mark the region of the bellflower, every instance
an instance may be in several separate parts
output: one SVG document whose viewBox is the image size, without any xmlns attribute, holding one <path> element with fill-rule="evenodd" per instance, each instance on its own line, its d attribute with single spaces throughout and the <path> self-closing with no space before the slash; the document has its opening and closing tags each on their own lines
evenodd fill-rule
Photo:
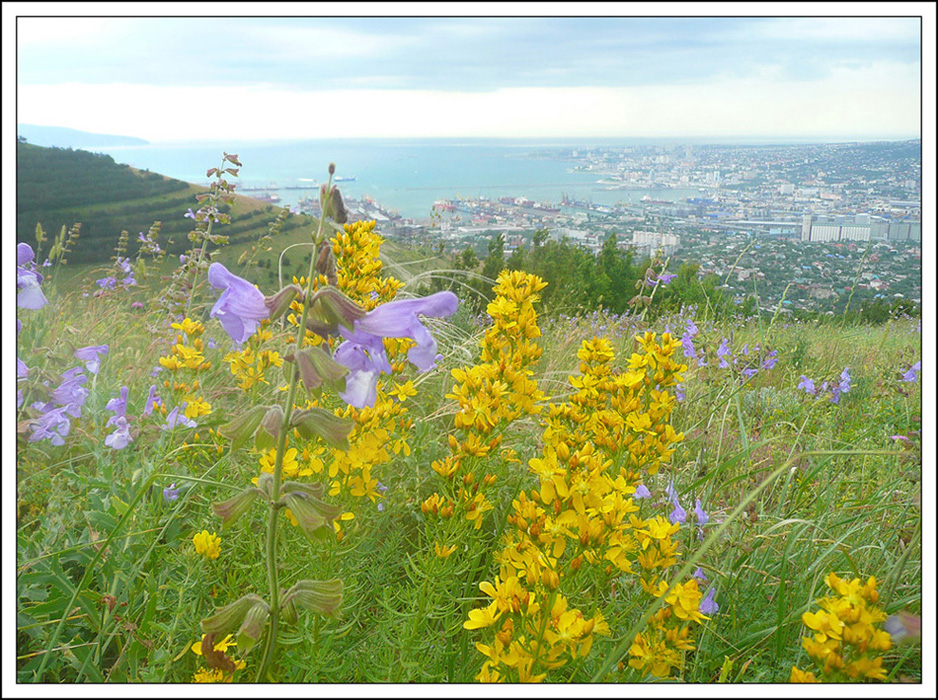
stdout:
<svg viewBox="0 0 938 700">
<path fill-rule="evenodd" d="M 62 406 L 66 413 L 77 418 L 81 418 L 81 409 L 89 393 L 82 385 L 87 382 L 87 377 L 82 372 L 82 368 L 74 368 L 61 374 L 63 381 L 52 393 L 52 398 L 56 405 Z"/>
<path fill-rule="evenodd" d="M 664 286 L 670 283 L 673 279 L 678 276 L 675 274 L 667 273 L 665 274 L 657 275 L 656 279 L 651 280 L 650 283 L 652 286 L 656 286 L 660 282 Z"/>
<path fill-rule="evenodd" d="M 163 489 L 164 500 L 167 502 L 171 502 L 177 500 L 179 495 L 179 491 L 176 487 L 176 483 L 174 481 L 170 486 Z"/>
<path fill-rule="evenodd" d="M 428 330 L 418 319 L 418 314 L 433 317 L 445 317 L 454 314 L 459 304 L 457 296 L 450 291 L 442 291 L 424 298 L 393 301 L 379 306 L 354 323 L 352 331 L 340 325 L 339 332 L 345 340 L 334 353 L 334 360 L 349 369 L 345 391 L 339 393 L 343 400 L 357 408 L 373 405 L 376 399 L 376 385 L 380 373 L 391 374 L 392 370 L 384 349 L 383 338 L 410 338 L 418 343 L 408 350 L 408 360 L 422 373 L 435 367 L 436 361 L 442 357 L 437 354 L 437 343 Z"/>
<path fill-rule="evenodd" d="M 188 402 L 183 402 L 181 405 L 174 408 L 168 413 L 165 424 L 161 426 L 161 430 L 171 430 L 180 425 L 193 428 L 198 426 L 193 420 L 186 417 L 184 412 Z"/>
<path fill-rule="evenodd" d="M 674 504 L 674 508 L 669 515 L 669 519 L 672 524 L 683 523 L 686 521 L 687 516 L 686 512 L 675 499 Z"/>
<path fill-rule="evenodd" d="M 676 400 L 679 402 L 684 402 L 686 399 L 686 393 L 684 388 L 682 384 L 677 384 L 674 391 Z"/>
<path fill-rule="evenodd" d="M 774 368 L 778 360 L 777 356 L 778 354 L 777 350 L 771 350 L 765 357 L 759 369 L 768 370 Z"/>
<path fill-rule="evenodd" d="M 44 439 L 49 439 L 53 445 L 59 446 L 64 445 L 64 438 L 68 436 L 70 429 L 70 420 L 64 415 L 66 407 L 52 408 L 50 404 L 41 404 L 37 403 L 32 406 L 44 411 L 37 421 L 33 422 L 32 429 L 28 442 L 34 442 Z"/>
<path fill-rule="evenodd" d="M 105 438 L 105 444 L 116 450 L 124 449 L 133 440 L 129 431 L 129 424 L 127 420 L 124 416 L 113 417 L 108 421 L 107 425 L 116 424 L 116 431 Z"/>
<path fill-rule="evenodd" d="M 693 578 L 694 578 L 701 582 L 706 582 L 709 580 L 702 568 L 698 566 L 693 574 Z"/>
<path fill-rule="evenodd" d="M 47 300 L 39 286 L 43 278 L 41 274 L 26 266 L 33 261 L 34 253 L 31 247 L 25 243 L 18 243 L 17 248 L 17 307 L 35 310 L 46 306 Z"/>
<path fill-rule="evenodd" d="M 17 383 L 24 379 L 28 378 L 29 369 L 21 359 L 17 357 Z M 17 409 L 21 406 L 25 399 L 21 390 L 17 390 Z"/>
<path fill-rule="evenodd" d="M 840 381 L 838 387 L 840 393 L 847 393 L 850 391 L 852 378 L 849 373 L 849 367 L 846 367 L 843 371 L 840 376 Z"/>
<path fill-rule="evenodd" d="M 120 423 L 118 422 L 125 417 L 127 405 L 128 387 L 124 386 L 120 392 L 120 397 L 109 400 L 106 405 L 106 409 L 112 411 L 116 414 L 107 420 L 105 427 Z"/>
<path fill-rule="evenodd" d="M 156 393 L 156 384 L 150 386 L 148 395 L 144 409 L 141 415 L 144 417 L 148 417 L 153 410 L 155 401 L 160 401 L 161 404 L 162 402 L 160 398 Z"/>
<path fill-rule="evenodd" d="M 720 359 L 719 368 L 724 369 L 729 368 L 730 364 L 726 362 L 725 357 L 729 352 L 728 340 L 724 338 L 716 353 Z"/>
<path fill-rule="evenodd" d="M 714 601 L 715 590 L 712 586 L 707 589 L 705 597 L 700 603 L 699 610 L 703 615 L 712 615 L 719 611 L 719 605 Z"/>
<path fill-rule="evenodd" d="M 702 526 L 706 524 L 709 520 L 709 515 L 702 509 L 699 497 L 696 501 L 696 505 L 694 511 L 697 520 L 699 525 Z"/>
<path fill-rule="evenodd" d="M 917 381 L 918 377 L 918 373 L 921 369 L 921 361 L 918 361 L 913 365 L 905 372 L 901 376 L 900 381 L 905 382 L 913 382 Z"/>
<path fill-rule="evenodd" d="M 797 388 L 802 389 L 806 392 L 811 395 L 816 395 L 817 391 L 813 381 L 805 376 L 806 375 L 801 375 L 801 382 L 799 383 Z"/>
<path fill-rule="evenodd" d="M 643 484 L 641 484 L 636 487 L 633 498 L 638 499 L 648 498 L 652 495 L 648 488 Z"/>
<path fill-rule="evenodd" d="M 210 312 L 211 317 L 218 318 L 228 335 L 239 345 L 244 343 L 256 330 L 261 320 L 270 318 L 264 295 L 249 282 L 231 273 L 221 263 L 212 263 L 208 270 L 208 278 L 212 288 L 224 290 Z"/>
<path fill-rule="evenodd" d="M 76 359 L 85 362 L 86 369 L 93 374 L 97 374 L 100 368 L 100 360 L 98 355 L 106 355 L 109 351 L 109 345 L 101 345 L 97 346 L 89 346 L 82 348 L 76 350 L 73 355 Z"/>
</svg>

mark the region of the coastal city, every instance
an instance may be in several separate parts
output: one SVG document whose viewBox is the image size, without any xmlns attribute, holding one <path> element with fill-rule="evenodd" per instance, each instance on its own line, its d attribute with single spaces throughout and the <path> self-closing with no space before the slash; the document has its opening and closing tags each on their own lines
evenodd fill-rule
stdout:
<svg viewBox="0 0 938 700">
<path fill-rule="evenodd" d="M 440 198 L 425 218 L 405 218 L 367 196 L 347 200 L 351 219 L 377 220 L 384 236 L 407 243 L 434 246 L 454 253 L 471 246 L 483 258 L 489 238 L 504 234 L 506 254 L 531 242 L 534 232 L 545 228 L 553 240 L 566 239 L 596 252 L 613 232 L 620 247 L 633 247 L 637 259 L 659 253 L 670 258 L 672 270 L 684 262 L 697 263 L 699 277 L 714 273 L 723 279 L 721 286 L 738 301 L 755 294 L 769 310 L 823 309 L 852 291 L 858 300 L 869 298 L 904 299 L 921 303 L 921 142 L 916 140 L 903 142 L 751 146 L 729 145 L 655 145 L 581 149 L 558 149 L 534 151 L 527 157 L 560 159 L 569 163 L 571 172 L 595 174 L 594 199 L 559 193 L 554 202 L 535 201 L 523 196 Z M 301 198 L 298 210 L 318 214 L 318 197 Z"/>
</svg>

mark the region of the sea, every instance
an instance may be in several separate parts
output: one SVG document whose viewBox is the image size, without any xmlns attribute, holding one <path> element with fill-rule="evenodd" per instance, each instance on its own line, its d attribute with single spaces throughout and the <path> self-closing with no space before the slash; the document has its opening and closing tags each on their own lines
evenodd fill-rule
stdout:
<svg viewBox="0 0 938 700">
<path fill-rule="evenodd" d="M 573 170 L 578 161 L 569 159 L 573 150 L 632 145 L 628 142 L 588 142 L 569 140 L 441 139 L 342 139 L 328 140 L 151 143 L 146 145 L 98 147 L 89 150 L 110 155 L 118 162 L 197 184 L 207 184 L 206 170 L 220 165 L 224 152 L 237 154 L 242 164 L 237 182 L 239 191 L 247 195 L 273 191 L 281 197 L 280 205 L 295 206 L 302 198 L 316 195 L 316 185 L 328 180 L 328 165 L 335 162 L 337 183 L 344 195 L 355 199 L 370 198 L 382 208 L 416 220 L 428 219 L 436 200 L 458 197 L 475 198 L 523 197 L 559 207 L 562 197 L 606 205 L 638 202 L 643 198 L 675 202 L 700 194 L 696 188 L 652 188 L 612 190 L 598 182 L 603 175 Z"/>
</svg>

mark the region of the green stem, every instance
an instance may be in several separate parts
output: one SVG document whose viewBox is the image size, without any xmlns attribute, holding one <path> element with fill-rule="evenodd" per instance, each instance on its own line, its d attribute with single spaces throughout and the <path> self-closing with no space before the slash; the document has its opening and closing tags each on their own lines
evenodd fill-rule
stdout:
<svg viewBox="0 0 938 700">
<path fill-rule="evenodd" d="M 257 673 L 256 683 L 266 682 L 267 674 L 276 651 L 276 641 L 279 624 L 280 602 L 280 591 L 277 567 L 277 518 L 281 509 L 278 503 L 281 489 L 283 460 L 286 449 L 287 435 L 293 411 L 299 376 L 295 361 L 291 366 L 290 380 L 282 427 L 278 436 L 271 494 L 271 504 L 267 529 L 266 562 L 268 573 L 270 616 L 270 628 L 266 637 L 262 661 Z M 311 257 L 304 302 L 293 354 L 297 355 L 302 350 L 306 335 L 306 324 L 309 308 L 309 299 L 311 295 L 316 258 L 315 252 Z M 323 234 L 324 216 L 320 216 L 319 225 L 314 242 L 316 251 Z M 330 173 L 327 191 L 331 188 L 332 177 Z"/>
</svg>

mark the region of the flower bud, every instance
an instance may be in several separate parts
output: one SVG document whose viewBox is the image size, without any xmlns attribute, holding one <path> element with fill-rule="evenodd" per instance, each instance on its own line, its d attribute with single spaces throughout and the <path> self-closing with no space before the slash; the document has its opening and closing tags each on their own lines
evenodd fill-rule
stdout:
<svg viewBox="0 0 938 700">
<path fill-rule="evenodd" d="M 278 437 L 282 428 L 283 420 L 283 409 L 279 406 L 271 406 L 266 412 L 262 419 L 258 428 L 255 433 L 255 448 L 265 451 L 275 446 L 277 437 Z"/>
<path fill-rule="evenodd" d="M 334 287 L 328 286 L 319 290 L 309 301 L 309 311 L 307 319 L 307 327 L 321 336 L 325 336 L 335 331 L 341 325 L 350 330 L 353 328 L 354 321 L 363 318 L 367 313 L 364 308 L 350 299 Z"/>
<path fill-rule="evenodd" d="M 292 415 L 290 427 L 295 427 L 303 438 L 310 439 L 314 434 L 318 436 L 331 447 L 347 450 L 349 446 L 348 441 L 348 436 L 356 425 L 353 420 L 336 416 L 328 410 L 318 407 L 298 410 Z"/>
<path fill-rule="evenodd" d="M 317 389 L 324 383 L 340 391 L 345 390 L 344 377 L 349 372 L 347 368 L 337 363 L 329 354 L 319 347 L 301 349 L 295 358 L 302 382 L 309 392 Z"/>
<path fill-rule="evenodd" d="M 331 530 L 331 522 L 341 515 L 341 508 L 328 504 L 313 496 L 302 491 L 297 490 L 284 494 L 283 503 L 290 508 L 300 527 L 306 535 L 313 537 L 321 537 Z"/>
<path fill-rule="evenodd" d="M 269 312 L 269 319 L 274 320 L 278 318 L 289 309 L 292 302 L 301 291 L 298 285 L 291 284 L 286 286 L 275 294 L 264 298 L 264 303 Z"/>
<path fill-rule="evenodd" d="M 222 636 L 232 632 L 240 627 L 249 610 L 257 604 L 267 605 L 261 597 L 255 594 L 248 594 L 228 605 L 217 610 L 213 616 L 201 620 L 200 626 L 203 633 L 215 636 Z"/>
<path fill-rule="evenodd" d="M 232 440 L 232 446 L 236 447 L 252 436 L 260 424 L 266 410 L 265 406 L 255 406 L 246 412 L 236 417 L 228 423 L 218 428 L 218 432 L 223 436 Z"/>
<path fill-rule="evenodd" d="M 265 494 L 260 488 L 249 487 L 233 498 L 223 502 L 212 504 L 212 508 L 216 515 L 222 519 L 222 528 L 226 528 L 235 522 L 249 510 L 257 496 Z"/>
<path fill-rule="evenodd" d="M 239 650 L 246 651 L 253 647 L 261 635 L 269 617 L 270 608 L 268 604 L 261 599 L 249 608 L 239 629 L 236 636 L 237 643 Z"/>
<path fill-rule="evenodd" d="M 284 598 L 284 605 L 290 603 L 330 617 L 338 617 L 343 595 L 343 582 L 339 579 L 333 579 L 328 581 L 321 581 L 303 580 L 299 581 L 290 588 Z"/>
</svg>

